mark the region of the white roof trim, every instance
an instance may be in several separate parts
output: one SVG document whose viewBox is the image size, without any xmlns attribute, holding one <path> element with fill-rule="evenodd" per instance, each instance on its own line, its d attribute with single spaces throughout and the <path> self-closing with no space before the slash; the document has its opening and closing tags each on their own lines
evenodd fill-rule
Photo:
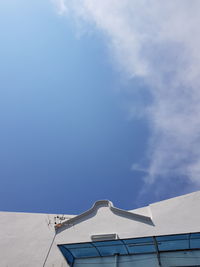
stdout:
<svg viewBox="0 0 200 267">
<path fill-rule="evenodd" d="M 124 210 L 114 207 L 112 202 L 108 200 L 98 200 L 100 201 L 96 201 L 90 209 L 82 213 L 59 224 L 55 225 L 55 230 L 60 229 L 65 226 L 67 226 L 69 227 L 75 223 L 76 223 L 81 219 L 90 215 L 96 211 L 102 206 L 107 207 L 115 214 L 119 216 L 126 217 L 126 218 L 141 222 L 141 223 L 145 223 L 153 226 L 154 225 L 151 217 L 146 216 L 138 214 Z"/>
</svg>

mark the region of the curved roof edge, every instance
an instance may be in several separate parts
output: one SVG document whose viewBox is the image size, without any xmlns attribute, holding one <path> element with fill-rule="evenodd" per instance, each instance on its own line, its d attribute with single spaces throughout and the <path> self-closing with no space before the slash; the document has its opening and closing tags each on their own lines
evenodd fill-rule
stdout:
<svg viewBox="0 0 200 267">
<path fill-rule="evenodd" d="M 112 202 L 108 200 L 97 200 L 90 209 L 78 215 L 63 222 L 56 225 L 55 226 L 55 230 L 60 229 L 64 226 L 66 226 L 72 224 L 85 217 L 91 214 L 96 211 L 101 207 L 106 207 L 110 209 L 113 213 L 119 216 L 126 217 L 126 218 L 141 222 L 142 223 L 153 225 L 153 223 L 152 218 L 144 215 L 142 215 L 128 211 L 114 207 Z"/>
</svg>

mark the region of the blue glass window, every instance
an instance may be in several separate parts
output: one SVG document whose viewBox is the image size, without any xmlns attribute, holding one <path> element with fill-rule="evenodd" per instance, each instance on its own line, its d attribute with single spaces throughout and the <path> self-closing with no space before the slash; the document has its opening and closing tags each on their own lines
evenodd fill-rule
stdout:
<svg viewBox="0 0 200 267">
<path fill-rule="evenodd" d="M 150 256 L 156 255 L 156 253 L 163 252 L 172 252 L 184 250 L 190 250 L 200 249 L 200 233 L 194 233 L 190 234 L 166 235 L 165 236 L 151 237 L 138 238 L 115 240 L 90 242 L 84 243 L 68 244 L 58 245 L 62 253 L 68 262 L 68 263 L 72 264 L 75 259 L 82 259 L 99 257 L 101 258 L 103 257 L 116 255 L 127 256 L 127 255 L 132 256 L 142 254 L 150 254 Z"/>
<path fill-rule="evenodd" d="M 100 256 L 98 252 L 94 246 L 91 245 L 93 244 L 87 243 L 83 243 L 81 244 L 76 244 L 64 245 L 64 247 L 70 251 L 74 258 L 78 258 L 91 257 L 96 257 Z"/>
<path fill-rule="evenodd" d="M 200 233 L 194 233 L 190 234 L 190 248 L 193 249 L 197 248 L 198 250 L 200 247 Z"/>
<path fill-rule="evenodd" d="M 125 246 L 121 240 L 116 240 L 114 241 L 106 241 L 92 242 L 93 244 L 98 250 L 101 256 L 109 256 L 118 254 L 121 255 L 127 254 L 127 250 Z"/>
<path fill-rule="evenodd" d="M 156 237 L 158 247 L 159 251 L 169 251 L 174 250 L 189 249 L 189 234 L 185 234 L 181 235 L 176 235 L 162 236 Z"/>
<path fill-rule="evenodd" d="M 123 240 L 126 245 L 127 248 L 129 253 L 131 254 L 144 253 L 149 253 L 156 252 L 156 250 L 153 238 L 152 237 L 149 237 L 145 238 L 141 238 L 129 239 Z"/>
</svg>

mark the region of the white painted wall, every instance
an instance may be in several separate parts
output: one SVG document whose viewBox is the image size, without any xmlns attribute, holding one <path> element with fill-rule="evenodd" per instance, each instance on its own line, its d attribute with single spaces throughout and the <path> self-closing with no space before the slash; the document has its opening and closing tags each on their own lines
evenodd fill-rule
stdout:
<svg viewBox="0 0 200 267">
<path fill-rule="evenodd" d="M 54 223 L 54 218 L 56 215 L 41 214 L 23 213 L 0 212 L 0 267 L 51 267 L 63 267 L 68 265 L 56 245 L 61 244 L 91 241 L 91 235 L 96 234 L 104 234 L 117 233 L 120 238 L 130 238 L 146 236 L 184 233 L 193 232 L 200 232 L 200 215 L 199 211 L 200 205 L 200 191 L 191 194 L 152 204 L 150 206 L 139 209 L 133 210 L 134 213 L 152 217 L 153 225 L 132 219 L 112 212 L 109 207 L 99 206 L 90 214 L 74 221 L 73 225 L 65 226 L 59 230 L 55 238 L 46 262 L 45 260 L 55 234 Z M 70 214 L 65 216 L 73 217 Z"/>
<path fill-rule="evenodd" d="M 48 225 L 50 218 L 53 223 L 53 215 L 42 214 L 20 213 L 4 212 L 0 212 L 0 267 L 33 267 L 42 266 L 55 233 L 53 224 Z M 49 261 L 52 267 L 54 263 L 58 264 L 55 266 L 62 266 L 63 260 L 59 252 L 56 248 L 55 253 L 55 258 L 53 261 Z"/>
</svg>

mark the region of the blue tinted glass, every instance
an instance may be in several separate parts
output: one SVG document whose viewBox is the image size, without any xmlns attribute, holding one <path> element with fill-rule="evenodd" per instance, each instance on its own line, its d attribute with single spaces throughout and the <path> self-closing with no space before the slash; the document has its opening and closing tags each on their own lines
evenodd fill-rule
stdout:
<svg viewBox="0 0 200 267">
<path fill-rule="evenodd" d="M 174 250 L 185 249 L 189 249 L 189 236 L 188 234 L 186 235 L 176 235 L 168 236 L 156 237 L 157 242 L 159 251 L 167 251 Z"/>
<path fill-rule="evenodd" d="M 191 234 L 190 237 L 190 247 L 191 249 L 196 248 L 200 248 L 200 234 L 198 233 L 193 233 L 195 234 Z"/>
<path fill-rule="evenodd" d="M 146 238 L 141 238 L 127 239 L 126 239 L 122 241 L 126 244 L 134 244 L 137 243 L 135 244 L 142 243 L 153 243 L 153 238 L 151 237 L 144 237 Z"/>
<path fill-rule="evenodd" d="M 68 262 L 72 262 L 74 258 L 85 258 L 98 257 L 111 256 L 116 254 L 121 255 L 133 254 L 154 253 L 156 252 L 156 246 L 154 243 L 154 237 L 145 237 L 143 238 L 138 238 L 119 240 L 104 241 L 100 241 L 76 244 L 68 244 L 59 246 L 64 256 L 67 258 Z M 169 251 L 185 249 L 193 249 L 200 248 L 200 233 L 194 233 L 192 234 L 171 235 L 155 237 L 159 251 Z"/>
<path fill-rule="evenodd" d="M 129 252 L 129 254 L 147 253 L 156 252 L 156 248 L 155 248 L 154 244 L 148 245 L 150 244 L 143 244 L 145 245 L 139 244 L 134 244 L 136 245 L 130 244 L 126 246 L 128 247 L 127 248 Z"/>
<path fill-rule="evenodd" d="M 99 246 L 97 247 L 102 257 L 103 256 L 109 256 L 117 254 L 122 254 L 120 255 L 127 254 L 127 251 L 125 246 L 123 245 L 114 245 L 112 246 Z"/>
<path fill-rule="evenodd" d="M 184 240 L 189 239 L 189 234 L 182 234 L 180 235 L 172 235 L 160 236 L 156 237 L 156 240 L 159 241 L 164 241 L 179 240 Z"/>
<path fill-rule="evenodd" d="M 98 247 L 101 246 L 119 245 L 123 244 L 121 240 L 115 240 L 111 241 L 101 241 L 93 242 L 91 243 Z"/>
<path fill-rule="evenodd" d="M 126 248 L 121 240 L 114 240 L 112 241 L 103 241 L 95 242 L 91 243 L 96 247 L 97 247 L 98 251 L 100 252 L 101 256 L 108 256 L 116 254 L 126 254 L 128 253 Z"/>
<path fill-rule="evenodd" d="M 196 248 L 200 248 L 200 239 L 191 239 L 190 242 L 190 248 L 192 249 Z"/>
<path fill-rule="evenodd" d="M 156 252 L 156 249 L 154 243 L 153 238 L 149 237 L 145 238 L 128 239 L 124 240 L 125 245 L 126 244 L 128 251 L 130 254 L 143 253 L 147 253 Z"/>
<path fill-rule="evenodd" d="M 58 246 L 61 251 L 63 255 L 66 259 L 69 264 L 72 264 L 74 262 L 74 258 L 70 252 L 63 246 Z"/>
<path fill-rule="evenodd" d="M 67 249 L 76 248 L 92 248 L 93 246 L 89 243 L 79 243 L 75 244 L 68 244 L 64 245 Z"/>
<path fill-rule="evenodd" d="M 98 251 L 93 247 L 89 248 L 89 247 L 87 248 L 80 248 L 74 249 L 76 248 L 71 248 L 70 251 L 75 258 L 93 257 L 98 257 L 99 255 Z"/>
<path fill-rule="evenodd" d="M 191 233 L 190 235 L 190 239 L 200 239 L 200 233 Z"/>
</svg>

